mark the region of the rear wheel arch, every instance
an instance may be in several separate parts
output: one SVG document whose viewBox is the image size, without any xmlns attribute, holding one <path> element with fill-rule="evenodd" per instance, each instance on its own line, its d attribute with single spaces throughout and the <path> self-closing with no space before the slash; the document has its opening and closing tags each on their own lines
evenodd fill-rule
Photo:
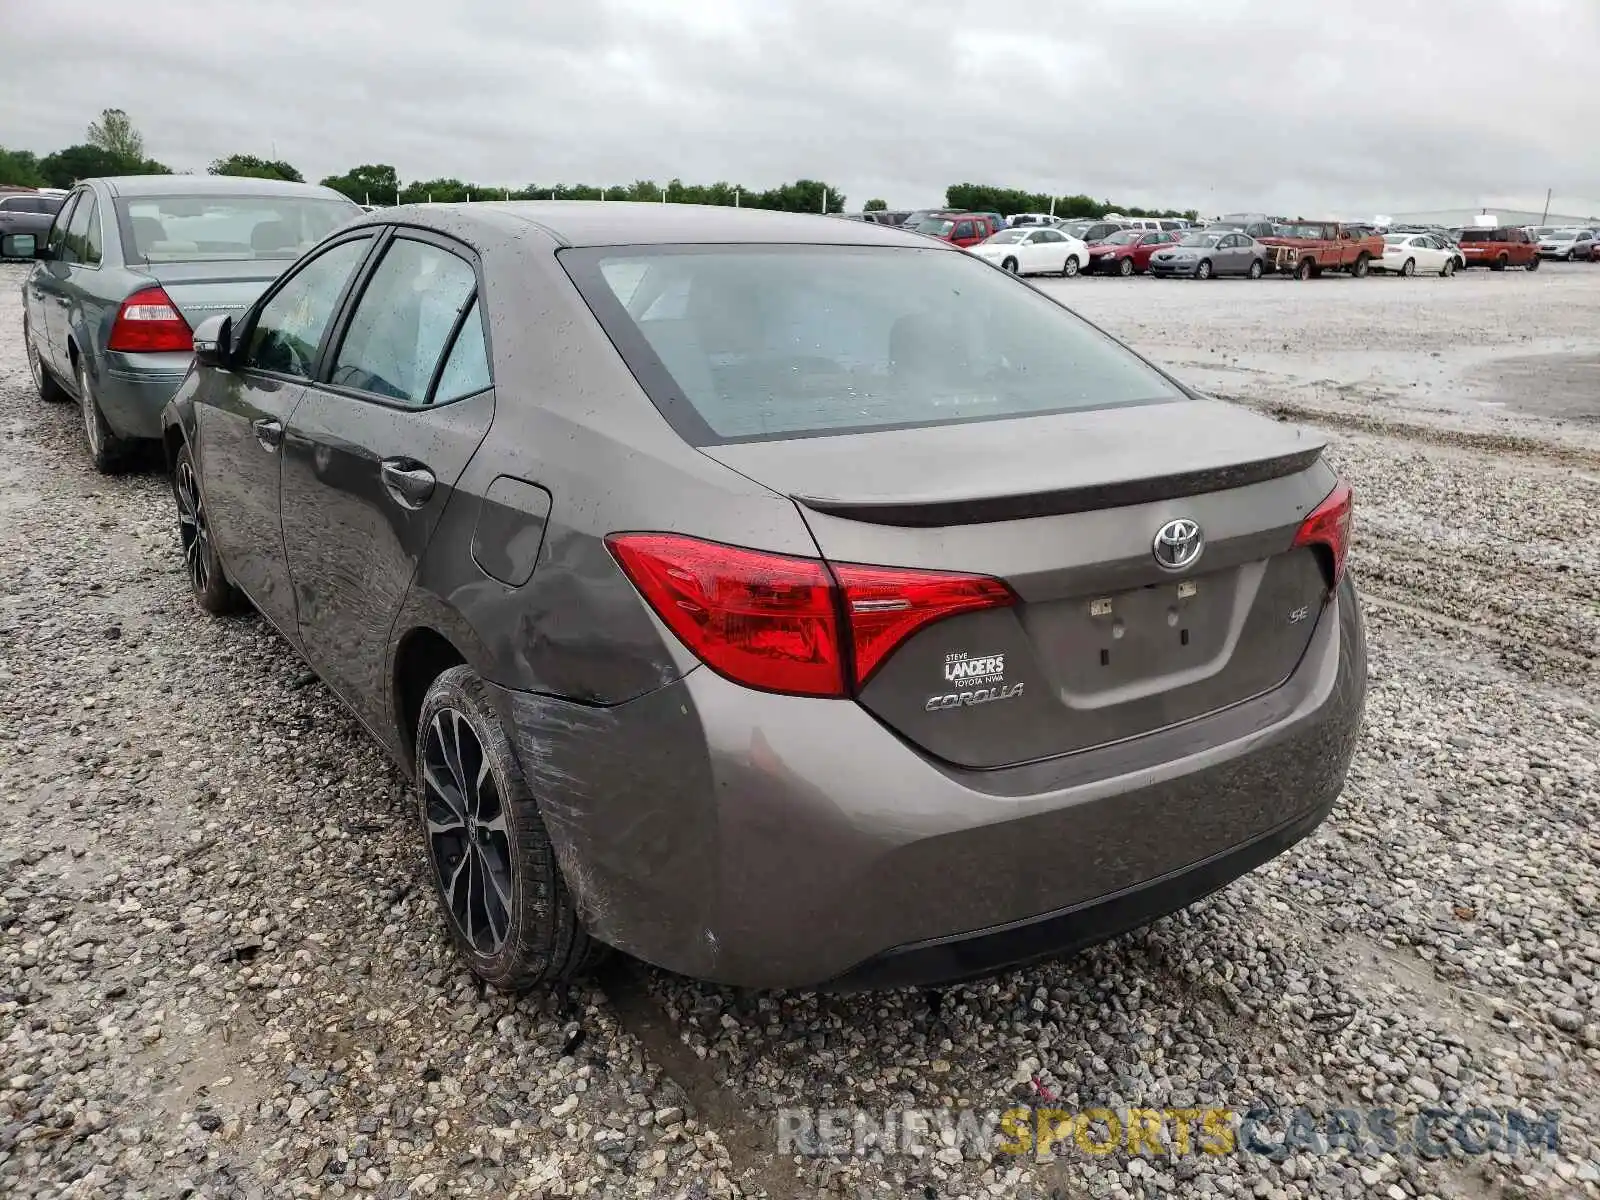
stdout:
<svg viewBox="0 0 1600 1200">
<path fill-rule="evenodd" d="M 467 658 L 449 638 L 430 626 L 419 626 L 408 631 L 397 643 L 392 671 L 393 709 L 399 745 L 404 748 L 408 770 L 415 764 L 417 726 L 427 694 L 432 685 L 445 671 L 468 663 Z"/>
<path fill-rule="evenodd" d="M 175 471 L 178 455 L 188 442 L 180 424 L 173 422 L 164 427 L 162 437 L 163 453 L 168 475 L 172 475 Z"/>
</svg>

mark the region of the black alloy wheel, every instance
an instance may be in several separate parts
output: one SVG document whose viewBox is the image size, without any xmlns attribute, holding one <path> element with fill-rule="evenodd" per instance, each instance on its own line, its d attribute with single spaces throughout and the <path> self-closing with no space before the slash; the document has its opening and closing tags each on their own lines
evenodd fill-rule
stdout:
<svg viewBox="0 0 1600 1200">
<path fill-rule="evenodd" d="M 242 597 L 226 578 L 213 543 L 203 497 L 189 450 L 186 445 L 180 451 L 173 468 L 172 485 L 178 519 L 180 546 L 191 592 L 202 609 L 216 616 L 235 611 L 242 606 Z"/>
<path fill-rule="evenodd" d="M 448 669 L 432 683 L 423 701 L 416 734 L 416 798 L 428 867 L 445 924 L 458 951 L 475 975 L 494 987 L 511 992 L 564 981 L 586 971 L 606 949 L 588 935 L 539 810 L 496 709 L 479 675 L 465 665 Z"/>
<path fill-rule="evenodd" d="M 488 956 L 498 953 L 506 943 L 511 917 L 511 851 L 505 808 L 486 755 L 469 721 L 455 708 L 442 707 L 435 711 L 426 729 L 421 756 L 422 789 L 430 856 L 435 867 L 450 918 L 473 951 Z"/>
</svg>

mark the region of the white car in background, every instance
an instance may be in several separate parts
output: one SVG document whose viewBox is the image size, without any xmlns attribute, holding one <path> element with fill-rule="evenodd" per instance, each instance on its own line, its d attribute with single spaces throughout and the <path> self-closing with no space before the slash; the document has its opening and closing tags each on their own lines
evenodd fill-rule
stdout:
<svg viewBox="0 0 1600 1200">
<path fill-rule="evenodd" d="M 1429 233 L 1393 233 L 1384 235 L 1384 252 L 1382 258 L 1373 260 L 1370 264 L 1371 269 L 1403 276 L 1425 273 L 1448 276 L 1464 265 L 1464 259 L 1458 248 L 1442 236 Z"/>
<path fill-rule="evenodd" d="M 1055 273 L 1068 277 L 1075 276 L 1088 265 L 1089 253 L 1085 243 L 1052 227 L 1023 226 L 1001 230 L 983 241 L 967 248 L 970 253 L 1015 274 Z"/>
</svg>

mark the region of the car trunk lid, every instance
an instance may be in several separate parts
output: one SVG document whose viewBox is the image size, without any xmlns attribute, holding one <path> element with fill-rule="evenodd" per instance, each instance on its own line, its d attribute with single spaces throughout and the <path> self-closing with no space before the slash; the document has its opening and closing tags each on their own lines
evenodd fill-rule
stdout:
<svg viewBox="0 0 1600 1200">
<path fill-rule="evenodd" d="M 1011 606 L 963 613 L 917 629 L 861 684 L 858 701 L 896 732 L 929 753 L 965 767 L 997 767 L 1085 750 L 1187 721 L 1269 691 L 1289 677 L 1308 644 L 1331 579 L 1315 548 L 1294 546 L 1297 530 L 1337 481 L 1321 456 L 1323 442 L 1307 432 L 1213 400 L 1186 401 L 1033 418 L 707 447 L 707 455 L 795 499 L 824 557 L 833 562 L 959 572 L 1000 578 L 1017 597 Z M 1170 542 L 1191 527 L 1201 542 L 1193 562 L 1157 561 L 1156 538 L 1165 529 Z"/>
<path fill-rule="evenodd" d="M 249 307 L 267 286 L 292 264 L 293 259 L 265 260 L 150 263 L 141 270 L 158 282 L 192 328 L 207 317 L 218 314 L 237 315 Z"/>
</svg>

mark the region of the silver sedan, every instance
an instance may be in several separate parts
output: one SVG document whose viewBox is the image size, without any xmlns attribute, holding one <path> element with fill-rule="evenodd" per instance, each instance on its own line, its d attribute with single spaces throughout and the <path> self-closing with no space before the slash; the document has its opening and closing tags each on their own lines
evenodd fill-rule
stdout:
<svg viewBox="0 0 1600 1200">
<path fill-rule="evenodd" d="M 1267 248 L 1246 233 L 1224 229 L 1193 230 L 1174 247 L 1156 252 L 1149 261 L 1149 272 L 1156 276 L 1186 276 L 1202 279 L 1225 275 L 1239 275 L 1258 280 L 1266 270 Z"/>
</svg>

